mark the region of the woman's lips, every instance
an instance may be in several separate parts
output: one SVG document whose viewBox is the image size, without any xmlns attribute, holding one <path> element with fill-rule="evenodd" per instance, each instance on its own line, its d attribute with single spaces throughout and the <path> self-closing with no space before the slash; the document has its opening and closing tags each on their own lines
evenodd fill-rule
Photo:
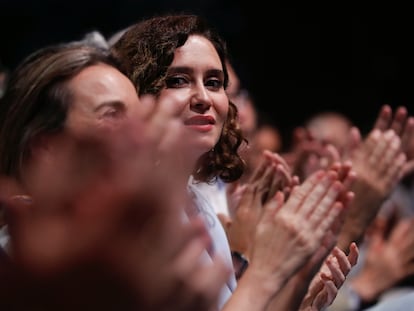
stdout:
<svg viewBox="0 0 414 311">
<path fill-rule="evenodd" d="M 205 132 L 207 132 L 211 130 L 216 122 L 214 118 L 210 116 L 196 116 L 190 118 L 186 120 L 184 124 L 198 131 Z"/>
<path fill-rule="evenodd" d="M 197 116 L 189 118 L 185 121 L 185 125 L 196 125 L 194 126 L 203 125 L 213 125 L 216 123 L 214 118 L 210 116 Z"/>
</svg>

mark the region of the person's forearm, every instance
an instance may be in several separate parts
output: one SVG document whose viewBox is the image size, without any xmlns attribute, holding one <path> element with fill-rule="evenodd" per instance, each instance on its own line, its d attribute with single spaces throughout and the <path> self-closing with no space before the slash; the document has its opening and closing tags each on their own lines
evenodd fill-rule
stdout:
<svg viewBox="0 0 414 311">
<path fill-rule="evenodd" d="M 240 279 L 236 289 L 233 293 L 231 297 L 222 309 L 221 311 L 262 311 L 266 310 L 272 300 L 284 286 L 287 280 L 287 278 L 280 275 L 271 279 L 267 276 L 261 275 L 256 271 L 250 267 L 249 267 Z"/>
<path fill-rule="evenodd" d="M 308 282 L 297 276 L 295 276 L 287 282 L 283 288 L 272 300 L 267 310 L 270 311 L 287 311 L 298 310 L 307 292 L 309 285 L 310 281 Z"/>
<path fill-rule="evenodd" d="M 362 274 L 354 277 L 350 283 L 350 286 L 354 292 L 358 295 L 361 301 L 367 303 L 377 300 L 380 295 L 388 288 L 392 285 L 387 282 L 387 278 L 383 277 L 374 277 L 366 274 Z"/>
</svg>

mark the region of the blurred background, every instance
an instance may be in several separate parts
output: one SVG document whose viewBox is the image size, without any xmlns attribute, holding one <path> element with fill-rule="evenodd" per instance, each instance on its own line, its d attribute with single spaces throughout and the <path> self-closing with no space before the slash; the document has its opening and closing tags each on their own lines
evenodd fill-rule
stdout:
<svg viewBox="0 0 414 311">
<path fill-rule="evenodd" d="M 259 109 L 279 128 L 284 136 L 288 137 L 292 129 L 299 125 L 312 114 L 325 110 L 334 110 L 343 113 L 364 131 L 370 128 L 382 104 L 389 104 L 394 107 L 405 105 L 414 114 L 413 95 L 413 46 L 414 22 L 409 8 L 395 3 L 353 4 L 349 2 L 341 2 L 318 4 L 311 0 L 304 4 L 293 1 L 289 3 L 259 0 L 246 2 L 227 0 L 153 0 L 149 1 L 127 0 L 79 0 L 63 1 L 41 0 L 0 0 L 0 61 L 3 67 L 12 70 L 21 59 L 38 48 L 48 44 L 79 39 L 87 32 L 97 30 L 107 37 L 121 29 L 145 17 L 168 12 L 183 12 L 200 14 L 207 18 L 217 29 L 226 40 L 236 69 L 240 76 L 243 86 L 251 92 Z"/>
</svg>

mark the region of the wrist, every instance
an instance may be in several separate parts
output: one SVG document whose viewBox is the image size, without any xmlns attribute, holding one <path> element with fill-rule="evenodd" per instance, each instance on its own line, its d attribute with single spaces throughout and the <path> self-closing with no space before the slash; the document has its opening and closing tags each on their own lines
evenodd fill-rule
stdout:
<svg viewBox="0 0 414 311">
<path fill-rule="evenodd" d="M 349 287 L 357 296 L 358 294 L 360 306 L 366 307 L 374 304 L 377 300 L 382 291 L 375 286 L 381 284 L 376 281 L 370 281 L 360 277 L 356 277 L 352 281 Z"/>
<path fill-rule="evenodd" d="M 245 310 L 253 309 L 245 306 L 251 304 L 255 311 L 256 310 L 266 310 L 276 296 L 285 284 L 285 279 L 280 275 L 272 275 L 255 266 L 253 261 L 238 282 L 236 293 L 244 298 L 243 306 Z"/>
<path fill-rule="evenodd" d="M 247 268 L 249 264 L 248 260 L 247 259 L 243 254 L 236 251 L 232 251 L 231 253 L 232 257 L 234 272 L 237 280 L 241 277 Z"/>
</svg>

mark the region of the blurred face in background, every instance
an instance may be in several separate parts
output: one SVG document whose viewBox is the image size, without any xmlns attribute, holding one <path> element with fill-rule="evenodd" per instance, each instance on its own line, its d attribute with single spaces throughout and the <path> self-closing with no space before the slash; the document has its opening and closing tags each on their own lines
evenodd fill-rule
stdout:
<svg viewBox="0 0 414 311">
<path fill-rule="evenodd" d="M 255 108 L 254 103 L 251 97 L 247 91 L 241 88 L 239 79 L 234 69 L 231 64 L 227 61 L 227 66 L 229 77 L 229 83 L 226 91 L 230 100 L 237 106 L 238 112 L 238 118 L 240 126 L 245 136 L 248 137 L 254 132 L 257 126 L 257 113 Z"/>
<path fill-rule="evenodd" d="M 349 138 L 349 132 L 351 128 L 351 123 L 346 117 L 336 113 L 327 112 L 316 116 L 309 121 L 306 127 L 314 138 L 324 143 L 328 143 L 332 144 L 340 150 L 342 150 L 345 148 Z"/>
</svg>

